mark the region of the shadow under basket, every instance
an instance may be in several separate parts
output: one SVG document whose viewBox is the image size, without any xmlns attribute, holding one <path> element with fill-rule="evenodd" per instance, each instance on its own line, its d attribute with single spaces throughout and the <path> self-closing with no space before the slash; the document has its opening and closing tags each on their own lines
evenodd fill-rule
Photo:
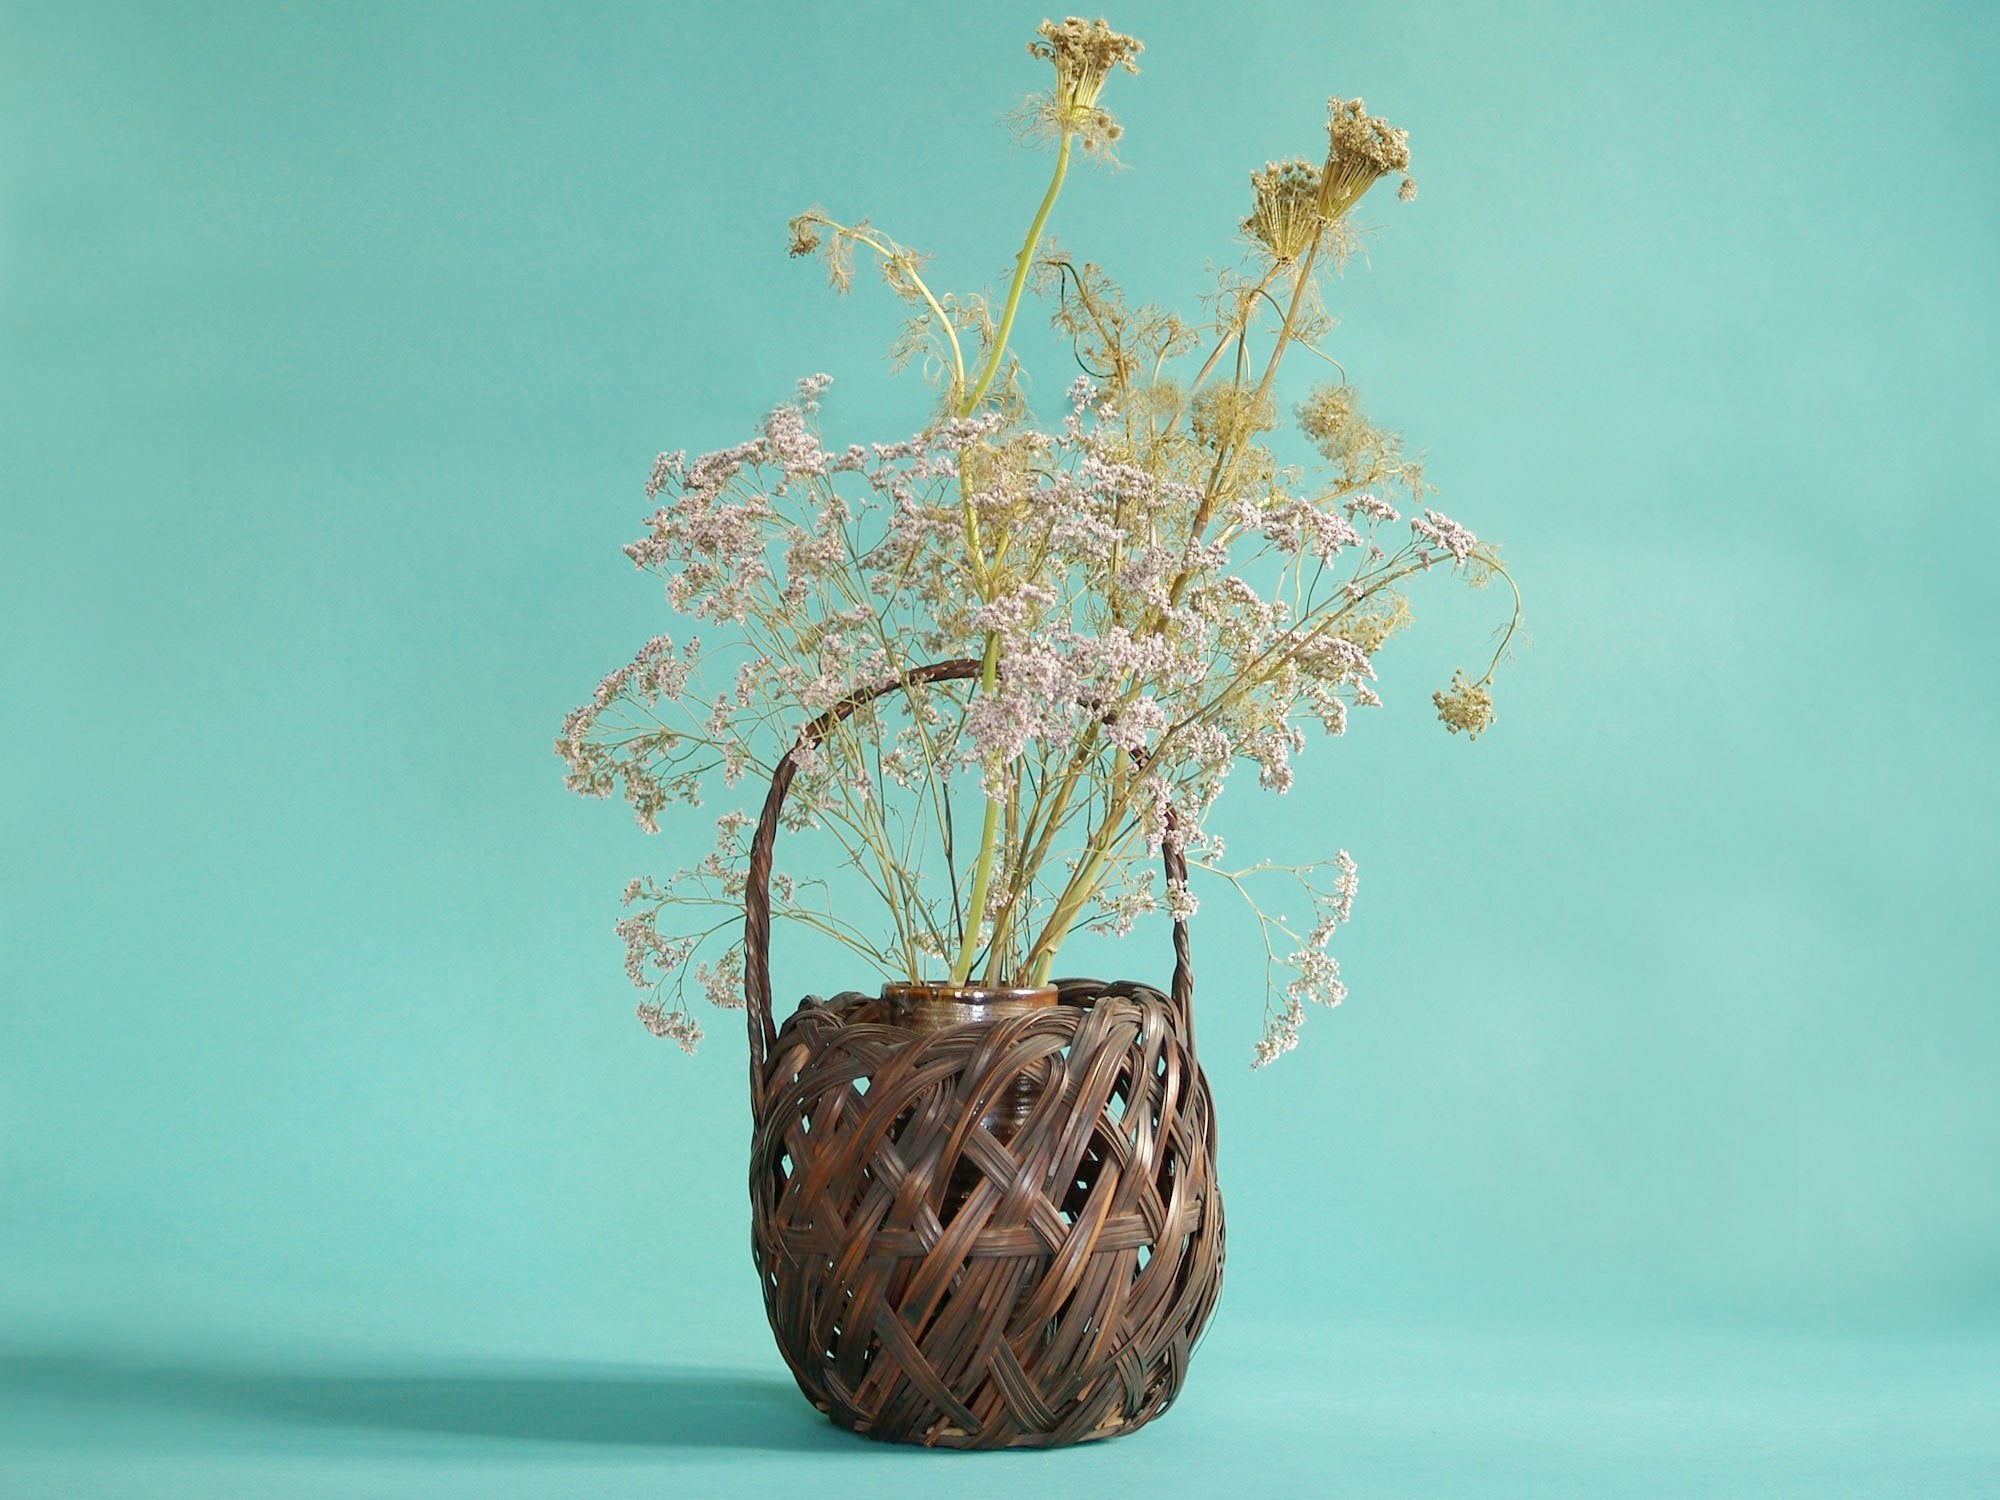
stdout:
<svg viewBox="0 0 2000 1500">
<path fill-rule="evenodd" d="M 1175 1399 L 1220 1289 L 1224 1243 L 1212 1098 L 1194 1054 L 1187 927 L 1176 920 L 1172 993 L 1131 982 L 1059 981 L 1053 1006 L 927 1030 L 885 1000 L 853 992 L 803 1002 L 778 1031 L 771 1024 L 768 881 L 779 811 L 794 770 L 790 755 L 779 763 L 750 852 L 745 964 L 751 1058 L 753 1251 L 775 1340 L 805 1396 L 838 1425 L 875 1439 L 957 1448 L 1048 1447 L 1119 1435 L 1158 1417 Z M 800 736 L 807 745 L 868 698 L 910 682 L 975 674 L 972 660 L 920 669 L 838 704 Z M 1164 854 L 1170 878 L 1185 880 L 1185 864 L 1171 839 Z"/>
</svg>

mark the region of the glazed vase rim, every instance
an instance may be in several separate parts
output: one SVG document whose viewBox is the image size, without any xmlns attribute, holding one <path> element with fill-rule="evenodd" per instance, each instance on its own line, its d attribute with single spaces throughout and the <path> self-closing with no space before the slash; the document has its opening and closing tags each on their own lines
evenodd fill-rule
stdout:
<svg viewBox="0 0 2000 1500">
<path fill-rule="evenodd" d="M 1058 987 L 1053 984 L 1034 986 L 998 986 L 972 983 L 954 984 L 949 981 L 885 981 L 882 987 L 882 999 L 892 1001 L 938 1001 L 978 1005 L 1011 1004 L 1037 1007 L 1055 1005 L 1058 1001 Z"/>
</svg>

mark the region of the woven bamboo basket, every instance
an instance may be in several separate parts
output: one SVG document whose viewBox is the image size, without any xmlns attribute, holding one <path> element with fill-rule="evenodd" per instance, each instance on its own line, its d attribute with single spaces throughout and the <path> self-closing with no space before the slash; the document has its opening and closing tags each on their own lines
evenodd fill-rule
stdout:
<svg viewBox="0 0 2000 1500">
<path fill-rule="evenodd" d="M 1158 1417 L 1175 1399 L 1219 1291 L 1225 1246 L 1212 1097 L 1195 1055 L 1189 939 L 1184 921 L 1173 923 L 1175 966 L 1169 993 L 1135 982 L 1058 981 L 1058 1004 L 997 1019 L 918 1031 L 888 1001 L 854 992 L 804 1000 L 781 1027 L 774 1026 L 769 963 L 769 878 L 779 815 L 796 768 L 789 754 L 778 765 L 752 842 L 746 896 L 746 977 L 753 1128 L 750 1181 L 755 1259 L 775 1340 L 805 1396 L 837 1424 L 872 1438 L 954 1448 L 1048 1447 L 1119 1435 Z M 800 744 L 815 744 L 850 712 L 903 685 L 973 677 L 980 663 L 955 659 L 860 689 L 806 728 Z M 1163 855 L 1169 879 L 1185 878 L 1185 859 L 1170 837 Z M 1001 1100 L 1015 1103 L 1007 1130 L 991 1129 Z"/>
</svg>

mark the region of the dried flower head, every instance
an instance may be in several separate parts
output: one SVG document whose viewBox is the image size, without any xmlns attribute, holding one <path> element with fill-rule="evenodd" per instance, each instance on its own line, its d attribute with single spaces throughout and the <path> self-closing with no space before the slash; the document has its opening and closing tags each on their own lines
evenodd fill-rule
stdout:
<svg viewBox="0 0 2000 1500">
<path fill-rule="evenodd" d="M 1321 172 L 1302 158 L 1295 158 L 1267 164 L 1261 171 L 1251 172 L 1254 198 L 1252 213 L 1243 220 L 1242 229 L 1266 247 L 1276 260 L 1287 264 L 1305 253 L 1319 237 L 1323 224 L 1320 213 Z"/>
<path fill-rule="evenodd" d="M 1357 428 L 1366 426 L 1357 395 L 1352 386 L 1344 383 L 1330 383 L 1317 386 L 1295 410 L 1301 432 L 1322 452 L 1335 457 L 1352 445 Z"/>
<path fill-rule="evenodd" d="M 1341 636 L 1350 641 L 1365 654 L 1371 657 L 1383 647 L 1391 637 L 1410 623 L 1412 614 L 1406 599 L 1397 594 L 1387 601 L 1385 608 L 1364 613 L 1342 620 Z"/>
<path fill-rule="evenodd" d="M 1333 468 L 1336 487 L 1348 492 L 1386 485 L 1413 489 L 1420 478 L 1420 467 L 1404 458 L 1400 436 L 1373 425 L 1364 414 L 1356 389 L 1344 382 L 1318 385 L 1295 410 L 1300 429 Z M 1395 510 L 1372 496 L 1357 496 L 1348 512 L 1365 511 L 1371 520 L 1394 519 Z"/>
<path fill-rule="evenodd" d="M 1072 15 L 1059 24 L 1046 20 L 1037 28 L 1041 40 L 1027 43 L 1030 54 L 1053 61 L 1056 69 L 1058 102 L 1067 109 L 1087 109 L 1095 105 L 1110 72 L 1119 66 L 1136 75 L 1139 70 L 1133 60 L 1144 48 L 1136 38 L 1113 31 L 1103 18 L 1090 23 Z"/>
<path fill-rule="evenodd" d="M 1076 135 L 1088 151 L 1107 156 L 1123 129 L 1097 102 L 1111 71 L 1120 67 L 1136 75 L 1139 70 L 1133 60 L 1144 48 L 1136 38 L 1112 30 L 1103 18 L 1091 22 L 1072 16 L 1059 23 L 1045 20 L 1038 29 L 1039 39 L 1027 43 L 1030 54 L 1053 62 L 1057 77 L 1052 93 L 1032 101 L 1025 123 L 1029 135 L 1046 136 Z"/>
<path fill-rule="evenodd" d="M 1474 739 L 1494 722 L 1491 694 L 1487 682 L 1468 683 L 1462 670 L 1455 672 L 1451 688 L 1434 692 L 1433 699 L 1440 719 L 1452 733 L 1465 732 L 1469 739 Z"/>
<path fill-rule="evenodd" d="M 1210 447 L 1243 442 L 1258 433 L 1272 430 L 1277 422 L 1275 404 L 1267 394 L 1232 384 L 1221 384 L 1206 388 L 1196 395 L 1190 410 L 1190 426 L 1199 440 Z"/>
<path fill-rule="evenodd" d="M 1479 544 L 1476 536 L 1466 527 L 1432 508 L 1426 507 L 1422 518 L 1413 518 L 1410 523 L 1412 532 L 1419 543 L 1449 554 L 1457 565 L 1465 565 L 1470 561 Z M 1423 554 L 1427 562 L 1435 559 L 1435 554 L 1427 551 Z"/>
<path fill-rule="evenodd" d="M 1368 116 L 1362 99 L 1344 100 L 1336 97 L 1329 100 L 1329 152 L 1322 176 L 1320 212 L 1327 221 L 1340 220 L 1380 177 L 1393 170 L 1405 173 L 1403 197 L 1414 196 L 1414 182 L 1407 176 L 1410 163 L 1407 131 L 1391 126 L 1385 118 Z"/>
<path fill-rule="evenodd" d="M 669 1010 L 657 1002 L 641 1003 L 637 1008 L 638 1017 L 649 1032 L 654 1036 L 674 1041 L 687 1054 L 694 1055 L 703 1036 L 703 1031 L 697 1020 L 683 1010 Z"/>
</svg>

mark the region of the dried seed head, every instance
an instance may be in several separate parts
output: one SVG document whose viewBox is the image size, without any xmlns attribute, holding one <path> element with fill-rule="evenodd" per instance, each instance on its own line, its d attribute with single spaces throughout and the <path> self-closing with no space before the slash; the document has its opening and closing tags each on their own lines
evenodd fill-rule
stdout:
<svg viewBox="0 0 2000 1500">
<path fill-rule="evenodd" d="M 1133 61 L 1144 45 L 1132 37 L 1114 32 L 1102 18 L 1090 23 L 1071 16 L 1061 23 L 1045 20 L 1037 30 L 1041 40 L 1027 43 L 1030 54 L 1053 61 L 1057 75 L 1057 103 L 1064 111 L 1092 110 L 1111 70 L 1121 66 L 1135 75 L 1139 70 Z"/>
<path fill-rule="evenodd" d="M 1414 196 L 1414 182 L 1407 176 L 1410 162 L 1407 131 L 1391 126 L 1385 118 L 1368 116 L 1362 99 L 1344 100 L 1336 97 L 1329 100 L 1329 152 L 1323 174 L 1319 212 L 1329 221 L 1340 219 L 1386 172 L 1399 171 L 1405 174 L 1402 197 Z"/>
<path fill-rule="evenodd" d="M 1319 205 L 1321 189 L 1321 171 L 1303 159 L 1292 158 L 1251 173 L 1254 196 L 1253 211 L 1242 223 L 1243 230 L 1265 246 L 1280 263 L 1294 261 L 1313 245 L 1322 227 Z"/>
<path fill-rule="evenodd" d="M 1434 692 L 1433 697 L 1440 719 L 1452 733 L 1464 732 L 1473 740 L 1494 722 L 1491 694 L 1485 682 L 1468 683 L 1462 670 L 1455 672 L 1451 688 Z"/>
<path fill-rule="evenodd" d="M 1087 151 L 1108 158 L 1123 129 L 1097 102 L 1110 72 L 1119 67 L 1135 74 L 1139 71 L 1133 60 L 1144 46 L 1133 37 L 1113 31 L 1104 19 L 1089 22 L 1071 16 L 1059 24 L 1045 20 L 1038 29 L 1039 39 L 1028 42 L 1029 53 L 1053 62 L 1057 78 L 1050 94 L 1029 100 L 1017 117 L 1017 127 L 1025 138 L 1056 138 L 1074 134 Z"/>
<path fill-rule="evenodd" d="M 814 212 L 807 212 L 794 217 L 787 222 L 790 233 L 789 255 L 796 258 L 811 254 L 819 249 L 822 241 L 817 229 L 818 218 Z"/>
<path fill-rule="evenodd" d="M 1415 469 L 1401 458 L 1400 438 L 1375 426 L 1365 416 L 1354 388 L 1342 382 L 1320 385 L 1295 409 L 1300 428 L 1316 449 L 1334 468 L 1334 476 L 1342 492 L 1360 491 L 1372 486 L 1411 483 Z M 1394 517 L 1395 511 L 1372 496 L 1356 495 L 1349 505 L 1349 514 L 1364 509 L 1373 520 Z"/>
<path fill-rule="evenodd" d="M 1218 448 L 1247 441 L 1256 434 L 1272 430 L 1276 425 L 1276 407 L 1270 396 L 1232 384 L 1220 384 L 1204 389 L 1195 396 L 1190 410 L 1190 425 L 1197 439 L 1209 446 Z"/>
<path fill-rule="evenodd" d="M 1410 623 L 1412 615 L 1407 599 L 1398 594 L 1386 601 L 1386 606 L 1342 621 L 1341 634 L 1370 657 L 1380 651 L 1390 638 Z"/>
<path fill-rule="evenodd" d="M 1353 387 L 1343 383 L 1328 383 L 1316 387 L 1296 409 L 1297 420 L 1304 435 L 1323 451 L 1342 452 L 1352 444 L 1357 429 L 1367 426 Z"/>
</svg>

